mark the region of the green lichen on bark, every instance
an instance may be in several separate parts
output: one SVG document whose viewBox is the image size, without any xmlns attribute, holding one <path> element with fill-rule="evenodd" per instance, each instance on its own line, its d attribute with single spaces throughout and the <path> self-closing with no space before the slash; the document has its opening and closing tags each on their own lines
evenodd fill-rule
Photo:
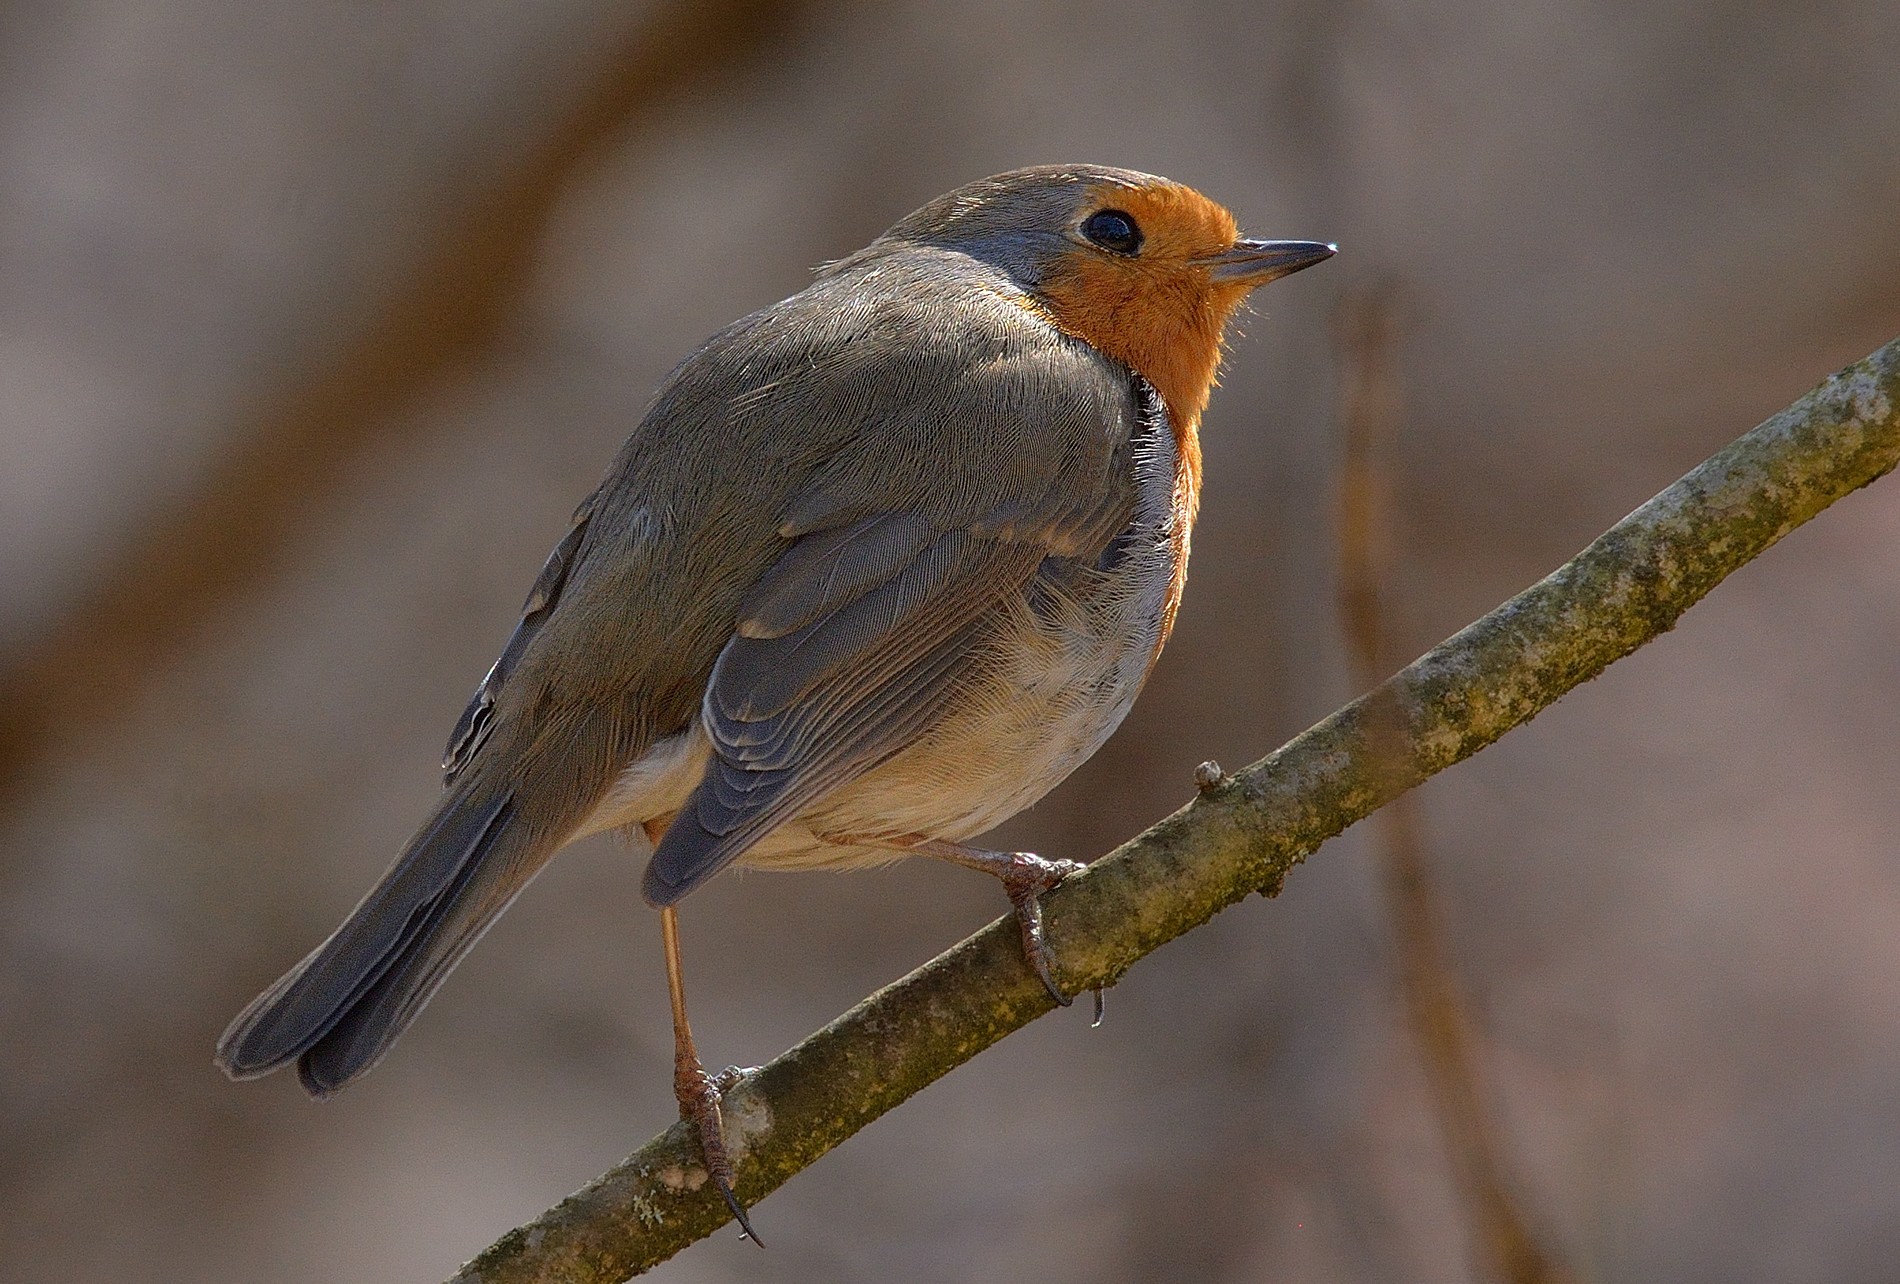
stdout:
<svg viewBox="0 0 1900 1284">
<path fill-rule="evenodd" d="M 1136 960 L 1254 891 L 1276 893 L 1288 872 L 1320 844 L 1425 778 L 1476 752 L 1660 633 L 1721 580 L 1831 503 L 1892 470 L 1900 459 L 1900 339 L 1838 374 L 1717 454 L 1620 522 L 1568 563 L 1258 763 L 1219 783 L 1045 898 L 1060 980 L 1074 991 L 1116 981 Z M 864 1001 L 760 1071 L 732 1094 L 728 1127 L 739 1153 L 739 1196 L 753 1204 L 861 1127 L 1053 1006 L 1024 965 L 1014 925 L 1001 920 Z M 507 1234 L 454 1278 L 466 1284 L 605 1284 L 632 1276 L 718 1228 L 729 1216 L 704 1176 L 688 1129 L 678 1124 L 525 1228 Z"/>
</svg>

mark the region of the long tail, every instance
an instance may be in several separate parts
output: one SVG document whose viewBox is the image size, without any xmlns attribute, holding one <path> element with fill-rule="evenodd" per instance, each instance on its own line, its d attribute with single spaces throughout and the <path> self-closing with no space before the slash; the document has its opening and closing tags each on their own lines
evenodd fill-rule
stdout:
<svg viewBox="0 0 1900 1284">
<path fill-rule="evenodd" d="M 302 1085 L 315 1097 L 328 1096 L 374 1065 L 418 1014 L 451 969 L 548 860 L 562 835 L 547 833 L 518 814 L 512 789 L 472 784 L 450 792 L 377 885 L 324 943 L 250 1004 L 227 1028 L 217 1046 L 216 1061 L 232 1078 L 255 1078 L 296 1060 Z"/>
</svg>

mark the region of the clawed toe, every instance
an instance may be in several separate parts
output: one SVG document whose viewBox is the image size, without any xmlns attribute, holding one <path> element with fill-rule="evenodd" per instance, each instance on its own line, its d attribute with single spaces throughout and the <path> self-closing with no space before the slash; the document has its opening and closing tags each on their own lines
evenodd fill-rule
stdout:
<svg viewBox="0 0 1900 1284">
<path fill-rule="evenodd" d="M 752 1066 L 744 1067 L 734 1065 L 730 1065 L 711 1078 L 713 1086 L 722 1096 L 732 1091 L 747 1078 L 757 1073 L 761 1067 Z"/>
<path fill-rule="evenodd" d="M 1025 958 L 1053 1000 L 1060 1006 L 1069 1006 L 1074 999 L 1059 988 L 1052 975 L 1040 896 L 1083 868 L 1080 863 L 1067 860 L 1049 861 L 1030 853 L 1011 853 L 1009 867 L 1000 876 L 1013 907 L 1021 930 Z"/>
<path fill-rule="evenodd" d="M 903 841 L 902 849 L 939 858 L 992 875 L 1001 881 L 1014 909 L 1021 932 L 1025 959 L 1054 1002 L 1067 1007 L 1074 1001 L 1054 983 L 1039 897 L 1085 867 L 1082 863 L 1070 860 L 1049 860 L 1029 852 L 1003 852 L 974 848 L 946 840 L 913 838 Z M 1097 987 L 1094 1023 L 1099 1024 L 1102 1013 L 1101 991 Z"/>
<path fill-rule="evenodd" d="M 1081 872 L 1086 866 L 1072 860 L 1049 860 L 1028 852 L 1009 853 L 1009 865 L 999 876 L 1013 901 L 1024 895 L 1039 895 L 1054 888 L 1071 875 Z"/>
<path fill-rule="evenodd" d="M 696 1065 L 676 1069 L 676 1091 L 683 1117 L 692 1122 L 698 1137 L 708 1175 L 746 1237 L 763 1248 L 763 1243 L 752 1227 L 746 1210 L 734 1193 L 734 1170 L 724 1142 L 721 1100 L 749 1071 L 738 1067 L 729 1067 L 716 1076 L 708 1075 Z"/>
</svg>

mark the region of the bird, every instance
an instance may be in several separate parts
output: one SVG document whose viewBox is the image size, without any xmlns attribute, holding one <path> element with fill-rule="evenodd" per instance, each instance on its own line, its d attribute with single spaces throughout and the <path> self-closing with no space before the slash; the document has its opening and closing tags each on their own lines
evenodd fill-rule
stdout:
<svg viewBox="0 0 1900 1284">
<path fill-rule="evenodd" d="M 216 1062 L 235 1079 L 293 1064 L 310 1095 L 327 1097 L 372 1067 L 416 1017 L 454 966 L 560 847 L 611 829 L 650 849 L 641 892 L 659 913 L 675 1037 L 675 1094 L 728 1210 L 755 1241 L 724 1138 L 720 1102 L 740 1072 L 707 1075 L 687 1021 L 678 902 L 724 868 L 849 869 L 925 854 L 999 878 L 1019 923 L 1026 965 L 1059 1004 L 1038 898 L 1082 866 L 969 842 L 1046 794 L 1099 748 L 1128 712 L 1175 625 L 1201 487 L 1199 427 L 1221 364 L 1229 321 L 1254 288 L 1332 257 L 1332 243 L 1243 237 L 1230 211 L 1186 185 L 1132 170 L 1072 163 L 1013 170 L 958 187 L 902 218 L 863 249 L 819 268 L 806 289 L 722 328 L 671 372 L 532 583 L 516 627 L 451 731 L 438 804 L 342 925 L 238 1015 L 217 1043 Z"/>
</svg>

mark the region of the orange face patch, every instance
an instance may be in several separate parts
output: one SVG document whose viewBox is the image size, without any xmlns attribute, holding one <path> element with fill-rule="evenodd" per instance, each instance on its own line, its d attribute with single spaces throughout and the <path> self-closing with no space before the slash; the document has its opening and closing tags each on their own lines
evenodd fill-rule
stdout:
<svg viewBox="0 0 1900 1284">
<path fill-rule="evenodd" d="M 1077 243 L 1045 280 L 1041 292 L 1057 325 L 1148 378 L 1166 402 L 1177 433 L 1193 433 L 1215 382 L 1225 325 L 1248 291 L 1247 285 L 1214 282 L 1207 268 L 1194 261 L 1232 248 L 1238 233 L 1234 219 L 1226 209 L 1187 187 L 1158 183 L 1134 188 L 1102 183 L 1092 189 L 1081 220 L 1100 210 L 1118 210 L 1133 218 L 1143 237 L 1138 254 L 1124 255 Z"/>
<path fill-rule="evenodd" d="M 1251 287 L 1244 284 L 1216 282 L 1199 260 L 1233 248 L 1237 235 L 1236 221 L 1226 209 L 1189 188 L 1167 182 L 1132 188 L 1106 183 L 1094 187 L 1079 223 L 1100 210 L 1118 210 L 1133 218 L 1143 237 L 1138 253 L 1129 256 L 1078 243 L 1046 278 L 1041 293 L 1057 326 L 1145 376 L 1166 403 L 1177 447 L 1175 499 L 1176 576 L 1164 615 L 1163 638 L 1171 627 L 1186 568 L 1188 539 L 1197 511 L 1201 469 L 1198 424 L 1216 380 L 1226 324 Z"/>
</svg>

